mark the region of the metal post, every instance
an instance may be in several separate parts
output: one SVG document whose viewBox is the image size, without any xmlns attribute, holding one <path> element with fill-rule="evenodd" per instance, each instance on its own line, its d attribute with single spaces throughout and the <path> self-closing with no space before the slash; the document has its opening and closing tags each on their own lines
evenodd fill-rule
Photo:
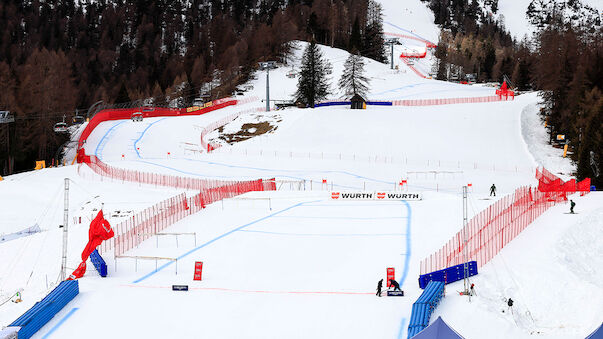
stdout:
<svg viewBox="0 0 603 339">
<path fill-rule="evenodd" d="M 67 245 L 68 241 L 68 219 L 69 197 L 69 179 L 65 177 L 64 182 L 64 189 L 65 187 L 64 196 L 64 211 L 63 234 L 63 240 L 62 259 L 60 279 L 64 281 L 66 277 Z"/>
<path fill-rule="evenodd" d="M 269 112 L 270 110 L 270 105 L 269 86 L 269 73 L 270 67 L 266 68 L 266 112 Z"/>
<path fill-rule="evenodd" d="M 394 43 L 392 43 L 394 42 L 390 43 L 391 49 L 391 60 L 390 69 L 394 70 L 393 69 L 393 47 Z"/>
<path fill-rule="evenodd" d="M 469 282 L 468 278 L 469 276 L 468 268 L 467 243 L 467 191 L 468 187 L 463 185 L 463 251 L 464 273 L 464 291 L 465 295 L 469 295 Z"/>
</svg>

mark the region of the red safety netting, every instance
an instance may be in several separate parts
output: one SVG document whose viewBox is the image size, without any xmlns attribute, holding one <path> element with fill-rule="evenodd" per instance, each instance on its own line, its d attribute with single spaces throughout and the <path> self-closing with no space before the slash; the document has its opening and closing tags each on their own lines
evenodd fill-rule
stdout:
<svg viewBox="0 0 603 339">
<path fill-rule="evenodd" d="M 481 103 L 492 102 L 505 101 L 509 98 L 506 97 L 494 96 L 489 96 L 485 97 L 480 97 L 458 98 L 431 99 L 424 99 L 402 100 L 397 100 L 393 101 L 393 105 L 398 106 L 420 106 L 443 105 L 453 104 L 476 103 Z"/>
<path fill-rule="evenodd" d="M 428 77 L 420 72 L 419 70 L 415 68 L 413 64 L 407 59 L 409 58 L 401 57 L 399 58 L 413 71 L 419 76 L 422 78 L 423 78 L 427 79 Z"/>
<path fill-rule="evenodd" d="M 189 190 L 200 191 L 210 188 L 229 184 L 233 181 L 213 180 L 177 176 L 164 174 L 145 172 L 114 167 L 103 162 L 94 155 L 81 155 L 84 164 L 88 165 L 90 169 L 100 176 L 112 179 L 117 181 L 128 182 L 158 186 L 178 188 Z M 85 149 L 79 150 L 83 153 Z"/>
<path fill-rule="evenodd" d="M 539 216 L 556 203 L 567 199 L 567 194 L 575 193 L 577 189 L 584 195 L 589 189 L 590 179 L 586 179 L 578 183 L 573 179 L 565 183 L 560 179 L 545 169 L 537 169 L 536 176 L 539 182 L 538 190 L 530 187 L 520 187 L 512 194 L 501 199 L 469 220 L 466 226 L 462 229 L 439 250 L 420 262 L 420 274 L 425 274 L 469 261 L 477 261 L 479 268 L 487 263 L 507 244 Z"/>
<path fill-rule="evenodd" d="M 87 139 L 94 129 L 102 122 L 106 121 L 130 119 L 134 113 L 141 113 L 144 118 L 168 116 L 175 116 L 198 115 L 203 114 L 232 105 L 236 105 L 239 101 L 229 98 L 224 98 L 213 101 L 212 105 L 195 110 L 179 109 L 152 107 L 143 107 L 123 109 L 106 109 L 101 111 L 94 115 L 83 130 L 78 142 L 78 150 L 84 146 Z M 78 162 L 82 162 L 80 158 L 78 157 Z"/>
<path fill-rule="evenodd" d="M 507 98 L 509 97 L 514 98 L 514 91 L 510 90 L 507 85 L 505 80 L 503 83 L 501 86 L 501 88 L 496 90 L 496 95 L 500 97 L 504 97 Z"/>
<path fill-rule="evenodd" d="M 591 183 L 591 179 L 589 178 L 587 178 L 577 183 L 577 191 L 579 191 L 581 196 L 582 196 L 590 192 Z"/>
<path fill-rule="evenodd" d="M 400 58 L 425 58 L 426 56 L 427 51 L 425 50 L 422 52 L 409 52 L 405 51 L 401 53 Z"/>
<path fill-rule="evenodd" d="M 437 47 L 437 45 L 427 40 L 414 36 L 404 34 L 387 32 L 386 31 L 385 35 L 398 37 L 406 39 L 409 39 L 422 42 L 426 44 L 427 48 L 433 48 Z"/>
<path fill-rule="evenodd" d="M 100 248 L 103 253 L 113 248 L 116 256 L 120 255 L 131 249 L 136 247 L 145 240 L 149 238 L 185 217 L 195 213 L 206 207 L 206 205 L 227 198 L 253 191 L 259 191 L 276 190 L 276 183 L 274 179 L 266 180 L 258 180 L 233 182 L 219 186 L 205 189 L 192 197 L 188 197 L 183 193 L 158 203 L 121 222 L 114 227 L 115 238 L 104 242 Z"/>
</svg>

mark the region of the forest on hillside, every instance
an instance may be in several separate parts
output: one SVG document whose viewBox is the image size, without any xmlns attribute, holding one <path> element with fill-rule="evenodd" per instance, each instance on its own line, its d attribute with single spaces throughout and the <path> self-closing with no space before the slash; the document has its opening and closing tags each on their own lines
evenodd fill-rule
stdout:
<svg viewBox="0 0 603 339">
<path fill-rule="evenodd" d="M 164 0 L 108 0 L 88 1 L 62 0 L 28 1 L 4 0 L 0 5 L 0 110 L 8 110 L 16 114 L 16 123 L 0 125 L 0 174 L 4 175 L 33 168 L 34 160 L 51 161 L 60 145 L 67 140 L 65 136 L 54 134 L 52 127 L 65 116 L 69 121 L 77 108 L 86 109 L 99 100 L 110 104 L 152 98 L 154 105 L 167 105 L 175 98 L 183 98 L 181 105 L 186 105 L 203 91 L 209 95 L 208 99 L 226 96 L 256 68 L 259 61 L 274 60 L 285 62 L 290 40 L 315 40 L 319 43 L 341 48 L 359 50 L 366 56 L 382 59 L 382 36 L 380 32 L 380 7 L 372 0 L 193 0 L 184 2 Z"/>
<path fill-rule="evenodd" d="M 562 2 L 551 0 L 533 0 L 529 5 L 525 14 L 531 23 L 537 27 L 537 33 L 531 37 L 523 37 L 519 42 L 505 29 L 504 20 L 494 15 L 497 10 L 498 0 L 424 0 L 434 13 L 435 21 L 443 30 L 435 54 L 438 58 L 437 79 L 447 80 L 452 76 L 462 77 L 466 74 L 475 74 L 478 81 L 492 81 L 501 82 L 505 79 L 518 90 L 539 90 L 543 105 L 541 112 L 543 122 L 547 127 L 553 145 L 557 135 L 564 135 L 568 143 L 571 157 L 577 164 L 577 175 L 579 179 L 590 177 L 597 186 L 603 186 L 603 32 L 601 13 L 577 0 Z"/>
</svg>

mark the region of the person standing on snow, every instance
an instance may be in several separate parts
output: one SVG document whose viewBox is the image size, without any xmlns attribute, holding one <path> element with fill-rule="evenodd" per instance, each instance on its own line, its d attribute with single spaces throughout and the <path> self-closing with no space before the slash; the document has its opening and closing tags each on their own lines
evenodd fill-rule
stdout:
<svg viewBox="0 0 603 339">
<path fill-rule="evenodd" d="M 381 297 L 382 288 L 383 280 L 382 278 L 378 283 L 377 287 L 377 291 L 376 295 L 380 297 Z"/>
<path fill-rule="evenodd" d="M 507 310 L 512 312 L 512 307 L 514 302 L 510 297 L 507 301 L 508 308 Z"/>
<path fill-rule="evenodd" d="M 496 196 L 496 186 L 493 184 L 490 188 L 490 196 Z"/>
<path fill-rule="evenodd" d="M 401 291 L 399 284 L 394 279 L 390 279 L 390 286 L 394 288 L 394 292 L 396 290 Z"/>
<path fill-rule="evenodd" d="M 570 213 L 573 214 L 574 214 L 574 208 L 576 204 L 574 204 L 576 203 L 572 201 L 574 200 L 570 200 Z"/>
</svg>

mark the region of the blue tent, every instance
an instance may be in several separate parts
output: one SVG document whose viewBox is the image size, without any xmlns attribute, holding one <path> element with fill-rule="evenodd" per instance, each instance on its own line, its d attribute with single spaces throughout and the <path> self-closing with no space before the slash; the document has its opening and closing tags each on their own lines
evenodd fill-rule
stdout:
<svg viewBox="0 0 603 339">
<path fill-rule="evenodd" d="M 597 329 L 585 338 L 586 339 L 603 339 L 603 322 Z"/>
<path fill-rule="evenodd" d="M 434 322 L 416 335 L 411 338 L 413 339 L 465 339 L 451 328 L 439 317 Z"/>
</svg>

